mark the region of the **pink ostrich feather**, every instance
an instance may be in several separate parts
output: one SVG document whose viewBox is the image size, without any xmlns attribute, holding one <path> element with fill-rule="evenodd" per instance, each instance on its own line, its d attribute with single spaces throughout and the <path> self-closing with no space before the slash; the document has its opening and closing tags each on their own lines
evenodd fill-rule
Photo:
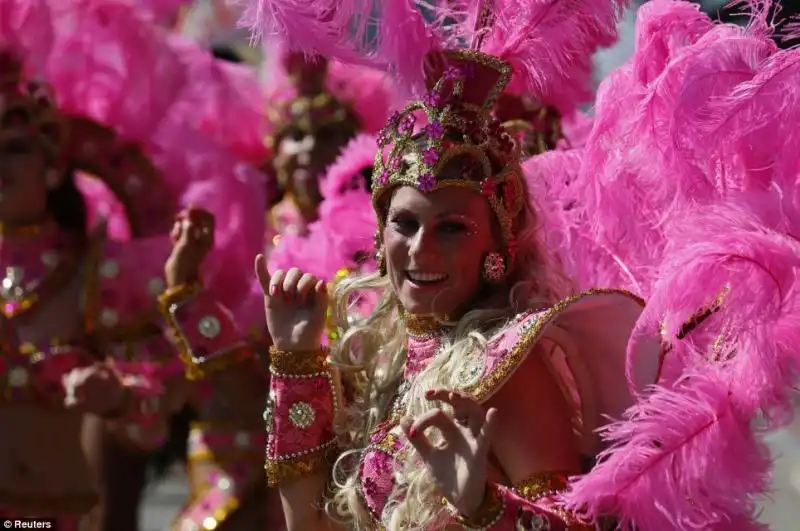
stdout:
<svg viewBox="0 0 800 531">
<path fill-rule="evenodd" d="M 495 0 L 493 4 L 494 21 L 487 33 L 483 51 L 508 61 L 513 67 L 516 75 L 510 86 L 510 90 L 530 93 L 543 103 L 553 106 L 564 114 L 574 112 L 578 104 L 592 99 L 592 53 L 600 48 L 612 45 L 617 39 L 617 25 L 628 0 Z"/>
<path fill-rule="evenodd" d="M 38 67 L 37 74 L 52 86 L 60 110 L 66 114 L 90 119 L 114 131 L 122 142 L 137 144 L 155 166 L 180 205 L 193 204 L 210 209 L 217 219 L 215 251 L 206 263 L 205 279 L 210 289 L 216 290 L 224 302 L 235 308 L 249 288 L 249 277 L 243 277 L 239 271 L 250 270 L 252 258 L 261 248 L 264 226 L 263 210 L 265 185 L 263 176 L 209 136 L 197 128 L 189 112 L 175 112 L 191 78 L 181 53 L 170 45 L 168 31 L 158 27 L 129 0 L 43 0 L 34 4 L 23 0 L 2 0 L 0 8 L 12 18 L 2 18 L 3 42 L 8 42 L 27 64 Z M 46 24 L 52 29 L 52 39 L 37 43 L 18 37 L 28 33 L 28 24 Z M 150 220 L 145 232 L 149 234 L 167 234 L 173 220 L 162 217 Z M 115 213 L 113 200 L 89 206 Z M 102 199 L 104 190 L 91 186 L 89 200 Z M 47 35 L 43 28 L 32 32 Z M 110 220 L 113 226 L 123 220 Z"/>
<path fill-rule="evenodd" d="M 324 198 L 319 210 L 319 219 L 310 225 L 306 236 L 288 235 L 282 236 L 268 258 L 270 270 L 298 267 L 321 278 L 332 280 L 340 269 L 364 271 L 373 271 L 375 267 L 374 260 L 370 259 L 377 219 L 372 208 L 371 197 L 366 187 L 362 172 L 371 169 L 378 148 L 375 137 L 368 135 L 359 135 L 348 144 L 334 163 L 329 168 L 320 188 Z"/>
<path fill-rule="evenodd" d="M 264 141 L 268 131 L 268 125 L 262 84 L 256 71 L 248 66 L 234 64 L 214 58 L 207 50 L 200 47 L 194 42 L 177 35 L 170 35 L 168 43 L 170 48 L 182 58 L 187 67 L 187 81 L 179 99 L 173 107 L 173 112 L 178 113 L 212 138 L 219 144 L 224 146 L 242 160 L 255 165 L 261 165 L 270 155 Z"/>
<path fill-rule="evenodd" d="M 565 508 L 588 520 L 611 516 L 615 518 L 619 529 L 664 530 L 705 530 L 746 531 L 768 529 L 756 521 L 755 495 L 768 492 L 770 482 L 770 460 L 768 450 L 750 428 L 751 417 L 740 413 L 729 397 L 728 382 L 719 368 L 709 365 L 704 370 L 686 374 L 671 386 L 655 388 L 625 413 L 625 418 L 602 429 L 602 436 L 611 446 L 601 454 L 595 469 L 584 477 L 573 480 L 569 491 L 563 498 Z"/>
<path fill-rule="evenodd" d="M 709 358 L 725 360 L 731 398 L 742 412 L 753 416 L 763 413 L 772 425 L 779 426 L 791 419 L 792 405 L 790 392 L 797 377 L 800 364 L 800 235 L 800 214 L 783 193 L 772 190 L 768 192 L 748 192 L 723 202 L 686 212 L 681 221 L 672 223 L 667 229 L 669 243 L 658 283 L 638 324 L 629 352 L 632 357 L 639 332 L 657 328 L 661 322 L 672 344 L 681 343 L 684 348 L 670 354 L 669 362 L 677 367 L 673 372 L 707 363 Z M 698 310 L 711 304 L 723 291 L 727 290 L 718 311 L 699 327 L 680 339 L 676 337 L 681 326 Z M 636 365 L 631 356 L 629 366 Z"/>
<path fill-rule="evenodd" d="M 586 208 L 596 214 L 590 221 L 589 231 L 597 242 L 628 265 L 646 298 L 657 276 L 657 268 L 667 243 L 662 228 L 670 219 L 680 215 L 685 207 L 715 200 L 727 193 L 720 181 L 720 144 L 706 132 L 719 112 L 719 104 L 767 65 L 777 50 L 763 27 L 753 24 L 748 28 L 714 24 L 692 4 L 668 0 L 655 0 L 641 7 L 637 24 L 637 47 L 632 58 L 602 83 L 597 96 L 593 128 L 587 140 L 583 170 L 576 183 Z"/>
<path fill-rule="evenodd" d="M 272 35 L 282 36 L 291 48 L 311 55 L 318 54 L 355 64 L 365 64 L 392 72 L 403 85 L 413 92 L 424 91 L 424 62 L 429 52 L 446 48 L 462 48 L 483 39 L 485 43 L 483 50 L 509 61 L 514 65 L 519 87 L 524 87 L 544 102 L 570 112 L 575 109 L 576 103 L 590 98 L 591 53 L 600 47 L 612 44 L 616 37 L 616 25 L 627 2 L 623 0 L 496 0 L 492 2 L 436 0 L 424 3 L 413 0 L 387 0 L 377 3 L 361 0 L 334 2 L 330 0 L 249 0 L 242 23 L 250 27 L 256 39 Z M 474 27 L 478 16 L 488 5 L 494 19 L 489 29 Z"/>
</svg>

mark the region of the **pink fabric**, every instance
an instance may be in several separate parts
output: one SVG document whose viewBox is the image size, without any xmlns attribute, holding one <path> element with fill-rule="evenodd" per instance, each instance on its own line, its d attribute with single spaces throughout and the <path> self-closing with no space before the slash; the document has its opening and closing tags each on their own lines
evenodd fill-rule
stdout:
<svg viewBox="0 0 800 531">
<path fill-rule="evenodd" d="M 173 316 L 178 328 L 175 332 L 185 340 L 191 353 L 197 359 L 196 363 L 201 369 L 204 362 L 211 362 L 216 358 L 234 353 L 247 346 L 242 334 L 230 312 L 216 300 L 213 296 L 206 292 L 202 292 L 199 296 L 179 305 Z"/>
<path fill-rule="evenodd" d="M 283 377 L 273 373 L 270 380 L 270 391 L 274 398 L 274 405 L 267 445 L 267 458 L 280 460 L 296 453 L 311 450 L 334 439 L 333 427 L 334 399 L 330 379 L 325 376 L 306 378 Z M 289 412 L 292 406 L 300 403 L 308 404 L 314 410 L 314 420 L 310 426 L 303 428 L 294 425 L 290 420 Z"/>
<path fill-rule="evenodd" d="M 220 513 L 228 516 L 232 499 L 236 500 L 234 507 L 238 507 L 240 501 L 251 492 L 253 488 L 263 480 L 263 472 L 260 467 L 253 466 L 253 459 L 241 458 L 231 465 L 224 457 L 220 462 L 220 471 L 208 475 L 209 485 L 196 485 L 198 495 L 187 507 L 183 508 L 176 520 L 175 528 L 179 530 L 184 529 L 192 522 L 199 530 L 207 517 L 215 517 L 220 525 L 225 522 L 225 518 L 219 519 Z M 262 431 L 220 429 L 216 427 L 193 428 L 189 437 L 189 456 L 199 456 L 209 452 L 219 454 L 251 451 L 256 455 L 261 455 L 266 443 L 266 434 Z"/>
<path fill-rule="evenodd" d="M 62 381 L 63 377 L 74 369 L 88 366 L 95 362 L 92 356 L 82 347 L 74 345 L 64 345 L 57 347 L 45 347 L 37 350 L 40 360 L 33 361 L 34 357 L 29 354 L 17 354 L 8 356 L 0 362 L 0 379 L 7 398 L 13 401 L 32 401 L 40 400 L 46 405 L 57 407 L 63 407 L 64 391 Z"/>
<path fill-rule="evenodd" d="M 155 312 L 157 298 L 165 288 L 163 268 L 172 246 L 167 235 L 161 237 L 149 238 L 126 242 L 109 241 L 104 242 L 98 270 L 100 315 L 98 321 L 99 327 L 109 329 L 141 323 L 143 314 Z"/>
</svg>

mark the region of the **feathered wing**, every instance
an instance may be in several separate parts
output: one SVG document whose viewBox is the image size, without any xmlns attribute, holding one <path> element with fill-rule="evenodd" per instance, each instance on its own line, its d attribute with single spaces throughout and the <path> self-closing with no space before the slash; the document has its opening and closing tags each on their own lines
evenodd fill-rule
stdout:
<svg viewBox="0 0 800 531">
<path fill-rule="evenodd" d="M 791 394 L 800 366 L 800 305 L 798 277 L 800 270 L 800 222 L 794 146 L 784 143 L 782 110 L 790 110 L 796 98 L 798 50 L 780 51 L 770 42 L 762 4 L 747 28 L 710 25 L 684 3 L 658 0 L 644 6 L 636 55 L 601 87 L 594 129 L 588 139 L 579 186 L 586 206 L 601 214 L 591 220 L 598 244 L 611 246 L 640 277 L 648 302 L 629 343 L 628 371 L 633 374 L 638 343 L 660 333 L 667 351 L 660 379 L 623 418 L 605 428 L 603 435 L 610 446 L 590 473 L 574 481 L 564 500 L 567 507 L 591 519 L 613 514 L 624 528 L 757 530 L 755 498 L 768 490 L 771 464 L 755 426 L 766 429 L 783 425 L 791 416 Z"/>
</svg>

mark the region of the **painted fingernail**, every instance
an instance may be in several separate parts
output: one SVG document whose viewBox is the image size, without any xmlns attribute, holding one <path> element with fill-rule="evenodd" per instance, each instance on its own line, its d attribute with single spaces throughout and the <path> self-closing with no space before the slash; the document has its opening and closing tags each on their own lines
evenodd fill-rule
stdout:
<svg viewBox="0 0 800 531">
<path fill-rule="evenodd" d="M 435 393 L 435 391 L 431 389 L 432 390 L 427 390 L 425 393 L 426 398 L 431 398 Z"/>
<path fill-rule="evenodd" d="M 414 428 L 409 428 L 408 433 L 409 437 L 412 438 L 416 437 L 417 433 L 417 430 Z"/>
</svg>

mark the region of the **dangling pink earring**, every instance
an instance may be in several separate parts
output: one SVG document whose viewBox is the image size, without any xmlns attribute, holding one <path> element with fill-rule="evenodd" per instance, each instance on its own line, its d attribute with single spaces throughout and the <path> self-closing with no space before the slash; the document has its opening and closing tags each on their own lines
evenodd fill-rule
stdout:
<svg viewBox="0 0 800 531">
<path fill-rule="evenodd" d="M 485 280 L 491 283 L 499 283 L 504 279 L 506 272 L 506 263 L 504 258 L 500 253 L 494 252 L 490 252 L 485 256 L 483 266 L 483 276 Z"/>
</svg>

